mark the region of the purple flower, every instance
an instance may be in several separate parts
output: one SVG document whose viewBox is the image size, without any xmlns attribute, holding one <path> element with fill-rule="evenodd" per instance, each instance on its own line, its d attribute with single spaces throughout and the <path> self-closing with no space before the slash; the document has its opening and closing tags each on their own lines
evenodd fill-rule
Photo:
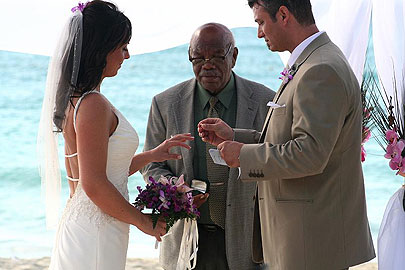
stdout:
<svg viewBox="0 0 405 270">
<path fill-rule="evenodd" d="M 152 209 L 152 215 L 155 227 L 158 217 L 162 217 L 166 222 L 167 231 L 177 220 L 187 218 L 195 219 L 200 215 L 193 202 L 193 197 L 189 191 L 191 190 L 185 183 L 183 175 L 178 178 L 174 177 L 168 179 L 162 176 L 158 181 L 154 180 L 153 177 L 149 177 L 148 183 L 144 189 L 138 187 L 139 194 L 135 200 L 134 205 L 139 209 L 147 208 Z"/>
<path fill-rule="evenodd" d="M 279 74 L 283 75 L 278 78 L 284 82 L 282 83 L 287 83 L 291 80 L 293 79 L 293 75 L 291 74 L 291 70 L 286 68 L 285 67 L 281 73 Z"/>
<path fill-rule="evenodd" d="M 79 2 L 78 5 L 72 8 L 71 11 L 74 12 L 78 11 L 83 12 L 84 8 L 86 7 L 89 2 L 83 3 Z"/>
</svg>

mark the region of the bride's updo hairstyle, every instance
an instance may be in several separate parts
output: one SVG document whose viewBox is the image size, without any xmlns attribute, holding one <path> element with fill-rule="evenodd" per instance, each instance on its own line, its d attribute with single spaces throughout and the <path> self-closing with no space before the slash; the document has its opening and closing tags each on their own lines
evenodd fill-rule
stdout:
<svg viewBox="0 0 405 270">
<path fill-rule="evenodd" d="M 62 66 L 61 82 L 57 87 L 53 119 L 55 126 L 57 132 L 61 132 L 63 128 L 67 106 L 72 97 L 78 97 L 89 91 L 94 90 L 101 82 L 103 70 L 106 66 L 106 59 L 108 54 L 124 44 L 129 43 L 132 33 L 132 28 L 130 20 L 112 3 L 99 0 L 95 0 L 86 4 L 81 4 L 80 10 L 81 14 L 76 10 L 70 21 L 70 30 L 68 35 L 72 37 L 72 42 L 67 49 L 67 53 L 62 56 Z M 81 23 L 81 26 L 77 27 L 75 21 Z"/>
</svg>

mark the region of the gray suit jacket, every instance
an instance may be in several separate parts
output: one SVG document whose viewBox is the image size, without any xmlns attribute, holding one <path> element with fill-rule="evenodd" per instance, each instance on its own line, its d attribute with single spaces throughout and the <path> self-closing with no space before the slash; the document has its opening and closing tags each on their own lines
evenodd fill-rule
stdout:
<svg viewBox="0 0 405 270">
<path fill-rule="evenodd" d="M 226 223 L 225 232 L 227 257 L 230 270 L 244 270 L 255 269 L 251 256 L 251 244 L 252 236 L 254 196 L 257 182 L 243 183 L 238 179 L 238 169 L 230 169 L 227 196 Z M 196 80 L 192 79 L 181 83 L 153 97 L 147 128 L 144 150 L 149 150 L 155 147 L 172 135 L 180 133 L 190 133 L 194 136 L 198 136 L 197 129 L 194 124 L 194 99 Z M 266 105 L 273 98 L 275 93 L 263 85 L 243 79 L 234 73 L 237 98 L 237 108 L 236 127 L 260 130 L 264 122 L 268 109 Z M 193 142 L 191 142 L 192 150 L 176 148 L 173 152 L 177 151 L 182 154 L 182 159 L 158 163 L 152 163 L 144 167 L 141 171 L 146 181 L 150 175 L 157 179 L 160 175 L 169 176 L 179 176 L 183 173 L 189 185 L 193 177 Z M 179 252 L 184 222 L 178 222 L 172 229 L 172 234 L 165 237 L 161 244 L 160 255 L 160 264 L 167 270 L 175 269 Z"/>
<path fill-rule="evenodd" d="M 242 147 L 240 158 L 242 179 L 248 181 L 258 181 L 258 207 L 260 220 L 255 218 L 255 224 L 260 223 L 261 229 L 255 226 L 255 234 L 263 236 L 254 239 L 262 240 L 264 260 L 274 270 L 306 270 L 343 269 L 369 260 L 375 257 L 366 211 L 364 183 L 360 158 L 362 114 L 361 96 L 358 82 L 342 52 L 329 39 L 325 33 L 314 40 L 303 52 L 296 61 L 296 73 L 291 81 L 281 86 L 274 99 L 275 103 L 286 106 L 270 109 L 266 121 L 259 144 L 248 144 Z M 236 135 L 236 140 L 253 142 L 258 139 L 257 132 L 239 130 Z M 260 249 L 261 241 L 255 241 L 256 251 Z"/>
</svg>

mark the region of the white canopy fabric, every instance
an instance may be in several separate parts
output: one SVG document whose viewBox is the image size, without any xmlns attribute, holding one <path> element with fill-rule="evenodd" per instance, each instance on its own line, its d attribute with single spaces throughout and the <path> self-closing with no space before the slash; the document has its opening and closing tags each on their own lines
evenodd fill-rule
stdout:
<svg viewBox="0 0 405 270">
<path fill-rule="evenodd" d="M 125 0 L 115 0 L 116 5 L 130 18 L 133 25 L 133 36 L 129 49 L 132 54 L 139 54 L 162 50 L 183 44 L 188 43 L 192 33 L 199 26 L 208 22 L 219 22 L 231 28 L 242 27 L 256 27 L 251 10 L 248 6 L 246 0 L 203 0 L 178 0 L 174 1 L 158 0 L 153 1 Z M 71 13 L 70 9 L 78 3 L 72 0 L 25 0 L 16 1 L 0 0 L 1 6 L 5 7 L 0 18 L 0 50 L 14 51 L 26 53 L 45 55 L 51 55 L 62 27 Z M 357 77 L 361 80 L 369 34 L 368 30 L 370 21 L 371 9 L 371 0 L 312 0 L 313 11 L 320 30 L 325 30 L 331 38 L 343 51 L 351 63 Z M 285 63 L 290 53 L 284 53 L 280 56 Z"/>
<path fill-rule="evenodd" d="M 191 35 L 198 26 L 208 22 L 218 22 L 226 25 L 230 28 L 255 26 L 252 14 L 246 0 L 223 0 L 219 1 L 213 0 L 178 0 L 174 1 L 158 0 L 153 1 L 127 0 L 114 0 L 117 5 L 129 18 L 133 25 L 133 35 L 129 49 L 132 54 L 146 53 L 165 49 L 190 42 Z M 70 9 L 77 5 L 78 1 L 68 0 L 22 0 L 16 1 L 0 0 L 1 7 L 5 7 L 0 18 L 0 50 L 13 51 L 44 55 L 51 55 L 62 27 L 71 13 Z"/>
<path fill-rule="evenodd" d="M 405 94 L 404 96 L 405 86 L 405 28 L 405 2 L 402 0 L 391 0 L 389 1 L 373 0 L 373 37 L 375 56 L 376 67 L 381 80 L 382 85 L 385 87 L 388 96 L 394 96 L 394 79 L 393 75 L 395 75 L 395 83 L 399 91 L 397 91 L 398 95 L 399 106 L 402 116 L 405 114 L 403 109 Z M 403 119 L 402 120 L 402 130 L 404 130 Z"/>
</svg>

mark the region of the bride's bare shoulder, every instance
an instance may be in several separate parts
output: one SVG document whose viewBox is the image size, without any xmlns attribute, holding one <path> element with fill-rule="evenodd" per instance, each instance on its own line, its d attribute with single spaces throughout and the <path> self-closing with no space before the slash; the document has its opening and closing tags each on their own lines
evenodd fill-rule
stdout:
<svg viewBox="0 0 405 270">
<path fill-rule="evenodd" d="M 79 105 L 76 110 L 77 110 L 76 115 L 76 128 L 79 128 L 80 125 L 84 123 L 87 125 L 90 123 L 95 124 L 95 123 L 104 125 L 108 123 L 111 119 L 113 117 L 113 113 L 111 105 L 107 98 L 100 94 L 93 94 L 93 93 L 85 96 L 81 101 Z"/>
</svg>

